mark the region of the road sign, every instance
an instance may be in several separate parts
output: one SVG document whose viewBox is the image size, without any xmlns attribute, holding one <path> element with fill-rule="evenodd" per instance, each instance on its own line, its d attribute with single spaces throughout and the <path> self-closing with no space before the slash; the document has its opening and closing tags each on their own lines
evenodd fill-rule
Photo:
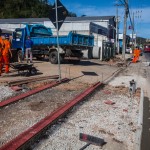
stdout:
<svg viewBox="0 0 150 150">
<path fill-rule="evenodd" d="M 56 21 L 58 21 L 58 30 L 59 30 L 64 21 L 68 14 L 68 11 L 64 6 L 59 0 L 57 0 L 57 14 L 58 20 L 57 20 L 56 19 L 56 8 L 55 4 L 56 6 L 56 2 L 50 10 L 49 19 L 51 20 L 55 27 L 57 27 L 56 22 Z"/>
</svg>

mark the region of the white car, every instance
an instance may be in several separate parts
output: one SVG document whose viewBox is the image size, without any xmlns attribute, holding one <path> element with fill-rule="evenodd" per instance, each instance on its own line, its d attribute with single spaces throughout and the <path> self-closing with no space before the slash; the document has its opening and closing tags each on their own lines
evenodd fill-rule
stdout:
<svg viewBox="0 0 150 150">
<path fill-rule="evenodd" d="M 127 48 L 126 49 L 126 53 L 127 53 L 131 54 L 132 53 L 132 49 L 129 47 Z"/>
</svg>

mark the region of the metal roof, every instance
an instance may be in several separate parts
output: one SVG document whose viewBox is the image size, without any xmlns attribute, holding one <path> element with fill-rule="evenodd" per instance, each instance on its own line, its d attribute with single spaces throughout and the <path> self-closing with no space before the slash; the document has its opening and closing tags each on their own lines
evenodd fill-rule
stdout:
<svg viewBox="0 0 150 150">
<path fill-rule="evenodd" d="M 92 21 L 97 20 L 109 20 L 114 18 L 116 16 L 85 16 L 83 17 L 68 17 L 64 20 L 67 21 L 87 21 L 88 20 Z"/>
<path fill-rule="evenodd" d="M 13 24 L 26 23 L 40 22 L 49 21 L 49 18 L 19 18 L 15 19 L 0 19 L 0 24 Z"/>
<path fill-rule="evenodd" d="M 32 23 L 41 22 L 48 21 L 51 19 L 47 18 L 20 18 L 16 19 L 0 19 L 0 24 L 13 24 L 28 23 Z M 82 17 L 67 17 L 65 20 L 66 22 L 71 21 L 86 21 L 91 20 L 89 21 L 100 20 L 109 20 L 114 18 L 116 16 L 86 16 Z"/>
</svg>

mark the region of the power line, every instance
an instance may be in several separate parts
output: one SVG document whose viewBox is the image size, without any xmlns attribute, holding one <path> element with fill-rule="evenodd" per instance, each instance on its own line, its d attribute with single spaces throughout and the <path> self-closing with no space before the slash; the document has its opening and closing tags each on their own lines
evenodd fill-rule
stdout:
<svg viewBox="0 0 150 150">
<path fill-rule="evenodd" d="M 122 0 L 118 0 L 120 1 L 123 6 L 124 4 Z"/>
</svg>

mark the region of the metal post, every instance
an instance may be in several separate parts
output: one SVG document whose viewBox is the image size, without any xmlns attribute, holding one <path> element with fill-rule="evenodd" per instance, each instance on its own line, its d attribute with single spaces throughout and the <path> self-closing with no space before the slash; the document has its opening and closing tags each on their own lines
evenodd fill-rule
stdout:
<svg viewBox="0 0 150 150">
<path fill-rule="evenodd" d="M 118 6 L 125 6 L 125 5 L 122 1 L 116 0 L 116 5 L 115 3 L 116 9 L 116 44 L 117 48 L 117 52 L 118 54 L 120 50 L 119 39 L 119 21 L 118 10 Z M 117 3 L 120 2 L 121 2 L 121 4 Z M 124 0 L 124 1 L 125 1 L 126 0 Z"/>
<path fill-rule="evenodd" d="M 59 35 L 58 24 L 58 18 L 57 5 L 57 0 L 55 0 L 55 4 L 56 16 L 56 23 L 57 37 L 57 45 L 58 59 L 58 68 L 59 78 L 59 82 L 61 79 L 61 75 L 60 62 L 59 48 L 59 37 L 58 39 Z"/>
<path fill-rule="evenodd" d="M 125 62 L 125 57 L 126 43 L 126 35 L 127 27 L 127 23 L 128 9 L 128 0 L 125 0 L 125 8 L 124 21 L 124 26 L 123 39 L 123 44 L 122 57 Z"/>
<path fill-rule="evenodd" d="M 133 14 L 132 27 L 132 54 L 134 49 L 133 40 L 134 28 L 134 12 Z"/>
<path fill-rule="evenodd" d="M 98 45 L 98 27 L 97 29 L 97 47 Z"/>
<path fill-rule="evenodd" d="M 118 21 L 119 23 L 118 14 L 118 5 L 116 5 L 116 44 L 117 52 L 119 55 L 119 50 L 118 37 L 118 32 L 119 34 L 118 29 Z"/>
<path fill-rule="evenodd" d="M 114 51 L 113 56 L 115 56 L 116 52 L 116 47 L 115 34 L 116 29 L 117 28 L 113 27 L 113 33 L 114 45 Z"/>
<path fill-rule="evenodd" d="M 107 42 L 110 42 L 109 35 L 109 29 L 110 31 L 109 26 L 109 22 L 107 20 L 107 27 L 108 31 L 107 35 L 108 39 L 107 37 Z"/>
</svg>

